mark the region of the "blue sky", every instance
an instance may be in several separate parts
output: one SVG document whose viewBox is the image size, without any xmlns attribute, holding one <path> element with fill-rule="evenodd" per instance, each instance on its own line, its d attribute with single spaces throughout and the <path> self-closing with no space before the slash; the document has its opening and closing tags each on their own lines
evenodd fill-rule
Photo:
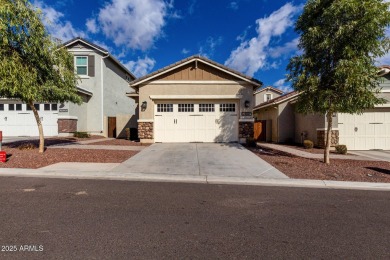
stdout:
<svg viewBox="0 0 390 260">
<path fill-rule="evenodd" d="M 297 53 L 298 36 L 294 31 L 294 25 L 295 21 L 302 11 L 304 0 L 285 1 L 279 0 L 123 0 L 32 0 L 33 4 L 42 10 L 48 31 L 54 36 L 64 41 L 78 36 L 83 37 L 107 49 L 137 76 L 141 76 L 195 54 L 199 54 L 251 76 L 261 80 L 265 86 L 271 85 L 284 90 L 289 90 L 289 84 L 284 82 L 286 71 L 286 66 L 290 57 Z M 390 63 L 390 55 L 382 59 L 381 63 Z"/>
</svg>

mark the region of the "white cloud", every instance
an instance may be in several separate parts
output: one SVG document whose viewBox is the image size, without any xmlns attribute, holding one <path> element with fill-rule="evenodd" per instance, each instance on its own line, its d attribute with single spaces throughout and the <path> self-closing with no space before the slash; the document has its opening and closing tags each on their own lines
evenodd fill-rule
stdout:
<svg viewBox="0 0 390 260">
<path fill-rule="evenodd" d="M 183 48 L 181 52 L 181 53 L 185 55 L 189 53 L 191 51 L 185 48 Z"/>
<path fill-rule="evenodd" d="M 188 8 L 188 13 L 191 15 L 194 13 L 196 4 L 197 4 L 197 0 L 192 0 L 190 3 L 189 7 Z"/>
<path fill-rule="evenodd" d="M 54 37 L 61 40 L 66 41 L 78 36 L 85 37 L 85 33 L 79 30 L 75 29 L 70 21 L 64 21 L 60 20 L 64 17 L 64 14 L 58 11 L 39 0 L 34 0 L 33 5 L 41 10 L 43 15 L 43 22 L 49 33 Z"/>
<path fill-rule="evenodd" d="M 96 20 L 95 18 L 90 18 L 92 19 L 87 19 L 86 24 L 87 30 L 92 33 L 96 33 L 100 30 L 99 29 L 97 25 Z"/>
<path fill-rule="evenodd" d="M 288 42 L 281 46 L 277 46 L 272 48 L 269 48 L 269 53 L 272 58 L 278 58 L 287 54 L 291 53 L 295 51 L 298 51 L 299 37 L 298 37 L 289 42 Z"/>
<path fill-rule="evenodd" d="M 239 8 L 238 3 L 239 2 L 233 1 L 229 3 L 228 8 L 232 9 L 233 10 L 238 10 L 238 6 Z"/>
<path fill-rule="evenodd" d="M 377 64 L 380 65 L 390 65 L 390 53 L 389 51 L 386 55 L 381 57 L 377 59 Z M 386 31 L 386 37 L 390 38 L 390 27 L 388 27 Z M 387 0 L 389 1 L 390 1 L 390 0 Z"/>
<path fill-rule="evenodd" d="M 302 9 L 303 5 L 295 6 L 289 2 L 267 17 L 258 19 L 256 22 L 257 26 L 256 30 L 257 36 L 249 40 L 243 41 L 236 49 L 232 51 L 229 58 L 224 64 L 238 70 L 251 76 L 253 76 L 258 70 L 267 66 L 267 60 L 270 55 L 268 50 L 270 47 L 271 39 L 275 37 L 280 37 L 289 28 L 293 26 L 295 17 Z"/>
<path fill-rule="evenodd" d="M 149 73 L 153 68 L 156 62 L 155 60 L 146 56 L 143 58 L 137 57 L 139 58 L 135 61 L 130 61 L 126 63 L 124 63 L 124 66 L 130 70 L 135 76 L 140 77 L 145 75 Z"/>
<path fill-rule="evenodd" d="M 153 46 L 155 40 L 159 38 L 163 33 L 162 29 L 166 23 L 166 18 L 171 15 L 169 12 L 173 7 L 173 1 L 168 2 L 161 0 L 112 0 L 111 2 L 106 4 L 99 12 L 97 19 L 98 25 L 105 36 L 113 41 L 116 46 L 125 46 L 132 49 L 146 50 Z M 173 13 L 173 16 L 178 16 L 177 14 Z"/>
<path fill-rule="evenodd" d="M 285 93 L 288 93 L 294 90 L 293 89 L 290 85 L 288 85 L 285 79 L 281 79 L 277 81 L 273 84 L 274 86 L 275 87 L 281 90 Z"/>
<path fill-rule="evenodd" d="M 221 36 L 216 38 L 210 36 L 210 37 L 207 38 L 205 42 L 199 49 L 199 54 L 202 56 L 209 58 L 213 56 L 215 51 L 216 47 L 222 44 L 223 40 L 223 39 Z"/>
</svg>

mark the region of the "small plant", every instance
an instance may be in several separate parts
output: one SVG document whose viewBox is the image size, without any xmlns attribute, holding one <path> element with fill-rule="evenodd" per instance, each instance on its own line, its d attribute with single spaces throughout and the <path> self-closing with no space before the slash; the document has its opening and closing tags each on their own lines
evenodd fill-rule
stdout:
<svg viewBox="0 0 390 260">
<path fill-rule="evenodd" d="M 73 136 L 77 138 L 89 138 L 90 136 L 91 135 L 86 132 L 76 132 L 78 131 L 74 132 Z"/>
<path fill-rule="evenodd" d="M 18 146 L 19 151 L 20 150 L 32 150 L 37 148 L 35 144 L 31 143 L 24 143 Z"/>
<path fill-rule="evenodd" d="M 256 140 L 254 138 L 250 137 L 248 138 L 246 138 L 246 145 L 249 147 L 256 147 Z"/>
<path fill-rule="evenodd" d="M 345 145 L 336 145 L 335 148 L 337 153 L 342 154 L 347 154 L 347 146 Z"/>
<path fill-rule="evenodd" d="M 304 140 L 303 145 L 305 149 L 312 149 L 314 147 L 314 143 L 310 140 Z"/>
<path fill-rule="evenodd" d="M 130 140 L 130 128 L 125 128 L 126 136 L 126 140 Z"/>
</svg>

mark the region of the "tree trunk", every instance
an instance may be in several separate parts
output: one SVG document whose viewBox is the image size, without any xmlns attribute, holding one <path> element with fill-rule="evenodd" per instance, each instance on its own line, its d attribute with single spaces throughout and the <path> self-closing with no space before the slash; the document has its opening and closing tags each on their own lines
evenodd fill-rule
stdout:
<svg viewBox="0 0 390 260">
<path fill-rule="evenodd" d="M 330 111 L 328 111 L 327 116 L 327 125 L 326 140 L 326 144 L 324 152 L 324 163 L 328 164 L 329 166 L 330 162 L 330 157 L 329 159 L 331 141 L 332 123 L 332 112 Z"/>
<path fill-rule="evenodd" d="M 39 146 L 39 153 L 43 153 L 44 151 L 44 137 L 42 123 L 37 110 L 36 109 L 32 101 L 31 100 L 28 104 L 32 110 L 34 114 L 37 124 L 39 132 L 39 137 L 40 141 Z"/>
</svg>

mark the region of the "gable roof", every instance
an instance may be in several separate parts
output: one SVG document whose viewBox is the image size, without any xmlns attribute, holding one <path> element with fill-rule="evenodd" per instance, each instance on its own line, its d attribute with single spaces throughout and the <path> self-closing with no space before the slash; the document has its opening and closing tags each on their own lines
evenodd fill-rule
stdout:
<svg viewBox="0 0 390 260">
<path fill-rule="evenodd" d="M 266 87 L 257 89 L 254 93 L 255 94 L 257 94 L 267 90 L 271 90 L 280 94 L 284 94 L 284 92 L 283 91 L 272 86 L 268 86 Z"/>
<path fill-rule="evenodd" d="M 294 98 L 300 94 L 298 91 L 293 91 L 284 95 L 277 97 L 266 102 L 260 104 L 254 107 L 253 110 L 255 110 L 273 105 L 277 105 L 281 103 L 285 102 L 293 98 Z"/>
<path fill-rule="evenodd" d="M 62 44 L 63 47 L 68 47 L 78 42 L 80 42 L 106 55 L 120 67 L 128 74 L 134 79 L 136 79 L 136 77 L 119 61 L 113 56 L 109 53 L 109 51 L 87 40 L 80 37 L 76 37 Z"/>
<path fill-rule="evenodd" d="M 381 76 L 383 76 L 390 73 L 390 65 L 383 65 L 379 66 L 380 71 L 379 74 Z"/>
<path fill-rule="evenodd" d="M 131 87 L 139 86 L 138 85 L 151 80 L 159 76 L 176 69 L 182 66 L 190 63 L 194 61 L 198 61 L 215 68 L 219 70 L 248 82 L 258 87 L 262 86 L 262 82 L 230 68 L 206 58 L 198 55 L 194 55 L 182 60 L 167 66 L 135 80 L 129 83 Z"/>
</svg>

